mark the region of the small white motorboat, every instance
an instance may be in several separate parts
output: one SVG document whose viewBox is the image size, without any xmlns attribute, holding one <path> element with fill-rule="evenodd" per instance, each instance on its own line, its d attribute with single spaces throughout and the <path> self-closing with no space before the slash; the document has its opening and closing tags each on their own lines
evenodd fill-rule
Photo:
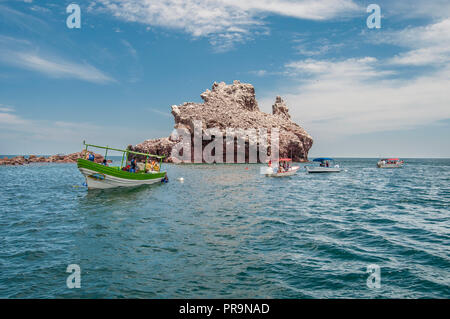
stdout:
<svg viewBox="0 0 450 319">
<path fill-rule="evenodd" d="M 279 161 L 274 160 L 275 164 L 272 163 L 272 161 L 269 161 L 268 167 L 266 167 L 261 170 L 264 175 L 270 177 L 280 177 L 291 176 L 297 173 L 297 171 L 301 168 L 298 166 L 290 166 L 290 162 L 293 160 L 289 158 L 282 158 L 278 160 Z"/>
<path fill-rule="evenodd" d="M 379 168 L 399 168 L 403 167 L 404 161 L 397 158 L 385 158 L 387 159 L 382 159 L 378 161 L 377 166 Z"/>
<path fill-rule="evenodd" d="M 334 165 L 334 159 L 330 158 L 317 158 L 312 161 L 314 162 L 318 162 L 321 164 L 318 166 L 306 166 L 306 169 L 307 173 L 338 173 L 342 171 L 338 164 Z"/>
</svg>

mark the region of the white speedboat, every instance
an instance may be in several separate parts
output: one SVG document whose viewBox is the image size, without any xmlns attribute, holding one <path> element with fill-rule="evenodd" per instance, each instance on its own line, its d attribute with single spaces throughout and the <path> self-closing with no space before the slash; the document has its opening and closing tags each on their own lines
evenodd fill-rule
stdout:
<svg viewBox="0 0 450 319">
<path fill-rule="evenodd" d="M 306 166 L 306 169 L 307 173 L 338 173 L 342 171 L 342 169 L 338 166 L 340 165 L 334 164 L 334 159 L 330 158 L 317 158 L 312 161 L 314 162 L 320 162 L 319 166 Z"/>
<path fill-rule="evenodd" d="M 404 163 L 405 162 L 397 158 L 388 158 L 386 159 L 382 159 L 378 161 L 377 166 L 379 168 L 399 168 L 403 166 Z"/>
<path fill-rule="evenodd" d="M 280 177 L 291 176 L 297 173 L 297 171 L 301 168 L 298 166 L 290 166 L 291 159 L 287 158 L 283 158 L 276 161 L 275 160 L 273 165 L 272 161 L 269 161 L 269 166 L 264 168 L 263 170 L 262 170 L 265 175 L 269 177 Z"/>
</svg>

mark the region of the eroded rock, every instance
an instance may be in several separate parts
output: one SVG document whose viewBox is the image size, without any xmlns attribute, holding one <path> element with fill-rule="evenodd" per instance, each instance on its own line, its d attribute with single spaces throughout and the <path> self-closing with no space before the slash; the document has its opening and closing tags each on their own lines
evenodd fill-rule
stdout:
<svg viewBox="0 0 450 319">
<path fill-rule="evenodd" d="M 192 141 L 194 137 L 194 121 L 202 121 L 202 134 L 209 128 L 218 128 L 224 137 L 224 151 L 226 146 L 226 128 L 245 129 L 265 129 L 270 133 L 273 128 L 279 128 L 279 157 L 289 157 L 296 161 L 307 161 L 308 154 L 313 142 L 312 137 L 301 127 L 292 121 L 289 114 L 289 110 L 282 98 L 277 96 L 272 108 L 273 114 L 268 114 L 261 111 L 258 106 L 253 85 L 234 81 L 233 84 L 228 85 L 223 82 L 213 84 L 211 90 L 207 90 L 200 95 L 205 103 L 194 103 L 190 102 L 172 106 L 172 112 L 175 122 L 174 129 L 185 129 L 190 132 Z M 178 162 L 177 158 L 171 157 L 172 148 L 180 142 L 180 138 L 173 135 L 163 138 L 147 140 L 131 148 L 136 151 L 166 156 L 166 162 Z M 245 150 L 245 159 L 248 163 L 248 150 Z M 203 149 L 207 144 L 211 141 L 203 141 Z M 192 162 L 194 154 L 192 149 Z M 247 145 L 252 142 L 247 140 Z M 259 162 L 261 157 L 257 157 Z"/>
</svg>

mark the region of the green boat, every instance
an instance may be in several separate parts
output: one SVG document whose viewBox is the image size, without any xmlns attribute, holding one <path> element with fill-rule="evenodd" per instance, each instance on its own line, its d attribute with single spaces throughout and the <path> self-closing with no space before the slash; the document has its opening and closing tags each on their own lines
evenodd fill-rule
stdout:
<svg viewBox="0 0 450 319">
<path fill-rule="evenodd" d="M 109 166 L 102 164 L 98 164 L 91 160 L 81 158 L 77 160 L 77 166 L 81 173 L 85 176 L 88 189 L 103 189 L 119 187 L 132 187 L 157 183 L 166 178 L 166 172 L 162 171 L 161 170 L 163 156 L 154 155 L 147 153 L 143 153 L 89 144 L 83 143 L 87 152 L 89 152 L 87 147 L 97 148 L 106 150 L 105 155 L 105 161 L 107 156 L 108 150 L 121 152 L 123 153 L 121 166 Z M 145 158 L 145 163 L 142 169 L 135 172 L 130 172 L 123 169 L 124 165 L 124 160 L 127 163 L 130 154 Z M 149 158 L 159 159 L 159 166 L 156 170 L 148 169 Z"/>
</svg>

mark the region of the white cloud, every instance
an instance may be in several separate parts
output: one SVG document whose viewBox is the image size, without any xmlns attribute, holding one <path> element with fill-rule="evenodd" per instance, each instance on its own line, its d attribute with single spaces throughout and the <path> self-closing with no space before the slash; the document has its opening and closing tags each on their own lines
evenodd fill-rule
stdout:
<svg viewBox="0 0 450 319">
<path fill-rule="evenodd" d="M 0 105 L 0 112 L 8 113 L 13 112 L 16 110 L 12 107 L 7 105 L 1 104 Z"/>
<path fill-rule="evenodd" d="M 46 57 L 30 52 L 17 52 L 13 55 L 1 55 L 0 58 L 1 59 L 22 68 L 40 72 L 56 78 L 74 78 L 87 81 L 89 82 L 100 83 L 114 82 L 114 79 L 100 71 L 96 68 L 86 63 L 81 64 L 72 62 L 58 58 L 58 59 Z"/>
<path fill-rule="evenodd" d="M 377 43 L 388 43 L 404 47 L 410 50 L 397 55 L 390 60 L 391 63 L 405 65 L 435 65 L 444 64 L 450 62 L 450 17 L 426 26 L 411 27 L 398 31 L 387 31 L 378 36 L 373 40 Z"/>
<path fill-rule="evenodd" d="M 286 65 L 288 76 L 301 79 L 306 72 L 309 76 L 307 80 L 300 80 L 296 86 L 275 92 L 283 96 L 290 108 L 290 112 L 294 119 L 303 126 L 314 136 L 330 138 L 347 135 L 413 128 L 419 125 L 429 124 L 442 119 L 450 118 L 450 94 L 448 89 L 450 85 L 450 67 L 445 68 L 426 76 L 422 75 L 412 79 L 392 78 L 395 73 L 389 70 L 381 71 L 383 64 L 374 58 L 367 57 L 359 59 L 348 59 L 341 61 L 322 60 L 318 61 L 309 59 L 290 63 Z M 261 101 L 261 105 L 268 111 L 270 106 L 273 102 L 271 98 Z"/>
<path fill-rule="evenodd" d="M 181 30 L 195 37 L 208 37 L 213 45 L 226 48 L 237 42 L 242 42 L 251 36 L 252 31 L 261 29 L 264 24 L 264 17 L 268 15 L 281 15 L 300 19 L 319 20 L 331 19 L 352 13 L 360 8 L 351 0 L 326 0 L 322 1 L 306 0 L 289 1 L 283 0 L 193 0 L 162 0 L 158 1 L 148 0 L 98 0 L 98 9 L 110 12 L 116 17 L 126 21 L 137 22 L 151 26 L 155 26 Z"/>
<path fill-rule="evenodd" d="M 3 124 L 9 124 L 7 125 L 14 124 L 14 125 L 21 124 L 19 125 L 27 123 L 24 120 L 17 116 L 13 114 L 9 113 L 9 111 L 8 110 L 4 111 L 1 108 L 0 110 L 0 123 Z"/>
<path fill-rule="evenodd" d="M 350 81 L 356 79 L 360 80 L 373 78 L 391 74 L 391 71 L 381 71 L 375 68 L 375 66 L 378 62 L 376 58 L 372 57 L 366 57 L 362 58 L 350 58 L 342 61 L 324 60 L 319 60 L 309 59 L 291 62 L 285 65 L 286 69 L 286 74 L 293 76 L 304 75 L 321 76 L 322 80 L 341 76 L 341 80 Z"/>
<path fill-rule="evenodd" d="M 115 80 L 93 66 L 86 63 L 78 63 L 70 61 L 54 55 L 45 55 L 38 53 L 32 47 L 32 43 L 26 40 L 16 39 L 0 35 L 0 61 L 4 63 L 25 69 L 43 73 L 51 77 L 60 78 L 73 78 L 95 83 L 102 83 L 115 82 Z"/>
<path fill-rule="evenodd" d="M 285 65 L 284 74 L 294 85 L 269 94 L 283 95 L 288 103 L 293 118 L 300 123 L 314 136 L 327 140 L 342 136 L 409 129 L 434 123 L 441 120 L 450 118 L 450 34 L 450 19 L 448 18 L 424 26 L 412 27 L 396 31 L 384 31 L 371 41 L 383 45 L 387 43 L 406 48 L 404 52 L 380 60 L 373 57 L 315 60 L 317 59 L 306 59 L 290 62 Z M 398 65 L 427 66 L 426 72 L 404 75 Z M 267 112 L 273 102 L 271 97 L 260 102 Z"/>
</svg>

